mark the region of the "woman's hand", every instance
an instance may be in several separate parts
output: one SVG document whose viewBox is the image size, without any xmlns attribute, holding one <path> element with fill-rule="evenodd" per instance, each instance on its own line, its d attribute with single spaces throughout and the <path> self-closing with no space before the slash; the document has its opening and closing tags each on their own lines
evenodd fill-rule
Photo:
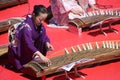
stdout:
<svg viewBox="0 0 120 80">
<path fill-rule="evenodd" d="M 46 42 L 46 47 L 48 51 L 50 51 L 54 50 L 53 46 L 48 42 Z"/>
<path fill-rule="evenodd" d="M 38 50 L 33 56 L 35 60 L 36 57 L 40 62 L 46 63 L 48 66 L 52 64 L 51 63 L 50 59 L 41 54 Z"/>
<path fill-rule="evenodd" d="M 96 5 L 91 5 L 91 8 L 94 10 L 99 10 L 101 9 L 95 6 Z"/>
<path fill-rule="evenodd" d="M 81 10 L 76 10 L 72 9 L 71 12 L 73 13 L 81 16 L 82 15 L 86 12 L 83 10 L 79 11 Z"/>
</svg>

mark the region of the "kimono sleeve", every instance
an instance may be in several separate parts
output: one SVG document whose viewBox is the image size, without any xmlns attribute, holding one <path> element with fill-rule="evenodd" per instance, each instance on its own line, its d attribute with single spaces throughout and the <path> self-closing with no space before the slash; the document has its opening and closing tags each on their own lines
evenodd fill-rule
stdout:
<svg viewBox="0 0 120 80">
<path fill-rule="evenodd" d="M 50 40 L 46 32 L 46 30 L 44 26 L 42 25 L 43 26 L 42 29 L 43 33 L 42 34 L 42 38 L 44 43 L 49 42 L 50 44 Z"/>
<path fill-rule="evenodd" d="M 68 12 L 72 9 L 71 4 L 72 3 L 68 3 L 71 1 L 59 0 L 59 3 L 58 3 L 60 10 L 61 13 L 64 13 Z"/>
<path fill-rule="evenodd" d="M 21 43 L 24 48 L 25 51 L 27 52 L 31 52 L 33 54 L 37 51 L 38 51 L 34 45 L 34 41 L 32 39 L 32 33 L 30 28 L 26 27 L 25 26 L 22 30 L 21 35 Z"/>
</svg>

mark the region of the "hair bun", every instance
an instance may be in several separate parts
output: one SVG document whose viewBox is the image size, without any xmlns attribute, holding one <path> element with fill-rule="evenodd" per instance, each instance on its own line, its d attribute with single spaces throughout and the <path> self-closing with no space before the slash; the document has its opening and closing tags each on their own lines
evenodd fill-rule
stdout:
<svg viewBox="0 0 120 80">
<path fill-rule="evenodd" d="M 35 10 L 40 6 L 36 5 L 34 6 L 34 10 Z"/>
<path fill-rule="evenodd" d="M 33 12 L 35 15 L 36 16 L 40 15 L 38 14 L 41 13 L 47 13 L 47 10 L 45 6 L 43 5 L 34 5 L 34 9 Z"/>
</svg>

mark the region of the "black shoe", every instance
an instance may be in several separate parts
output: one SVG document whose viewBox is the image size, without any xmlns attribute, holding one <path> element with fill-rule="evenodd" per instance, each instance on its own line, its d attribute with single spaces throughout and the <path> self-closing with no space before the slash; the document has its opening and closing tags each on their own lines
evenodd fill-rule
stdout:
<svg viewBox="0 0 120 80">
<path fill-rule="evenodd" d="M 4 68 L 11 69 L 15 69 L 15 68 L 11 63 L 7 63 L 3 65 Z"/>
</svg>

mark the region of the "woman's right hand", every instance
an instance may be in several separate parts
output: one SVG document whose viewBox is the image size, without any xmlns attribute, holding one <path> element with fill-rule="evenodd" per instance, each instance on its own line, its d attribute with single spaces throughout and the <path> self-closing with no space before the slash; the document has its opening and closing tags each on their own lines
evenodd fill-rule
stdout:
<svg viewBox="0 0 120 80">
<path fill-rule="evenodd" d="M 46 63 L 49 67 L 51 64 L 51 63 L 50 59 L 46 57 L 39 52 L 36 52 L 34 56 L 34 59 L 36 57 L 40 59 L 40 62 Z"/>
<path fill-rule="evenodd" d="M 71 12 L 73 13 L 81 16 L 82 15 L 86 12 L 82 10 L 81 11 L 72 9 Z"/>
</svg>

